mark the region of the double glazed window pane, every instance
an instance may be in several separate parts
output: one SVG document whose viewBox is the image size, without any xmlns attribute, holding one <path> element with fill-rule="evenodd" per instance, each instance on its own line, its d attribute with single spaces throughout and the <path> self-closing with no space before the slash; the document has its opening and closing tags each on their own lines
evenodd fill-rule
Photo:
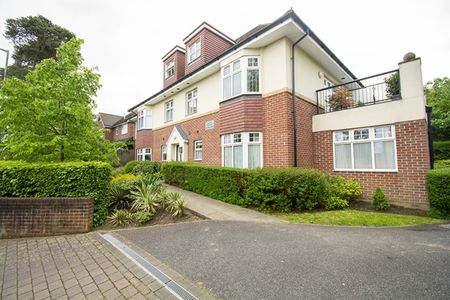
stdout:
<svg viewBox="0 0 450 300">
<path fill-rule="evenodd" d="M 227 167 L 233 167 L 233 147 L 231 146 L 227 146 L 229 147 L 224 147 L 224 166 Z"/>
<path fill-rule="evenodd" d="M 247 72 L 247 91 L 250 92 L 259 92 L 259 73 L 258 69 L 249 69 Z"/>
<path fill-rule="evenodd" d="M 240 71 L 232 75 L 232 79 L 233 81 L 232 86 L 233 84 L 232 91 L 232 96 L 233 96 L 237 95 L 241 93 L 241 73 Z"/>
<path fill-rule="evenodd" d="M 238 145 L 240 146 L 233 146 L 233 166 L 236 168 L 243 168 L 243 149 L 242 145 Z"/>
<path fill-rule="evenodd" d="M 257 168 L 261 167 L 261 145 L 257 144 L 253 145 L 249 145 L 248 148 L 248 167 L 251 168 Z"/>
<path fill-rule="evenodd" d="M 375 160 L 375 168 L 378 169 L 394 169 L 395 167 L 395 159 L 394 142 L 392 141 L 381 141 L 379 142 L 375 142 L 374 144 Z"/>
<path fill-rule="evenodd" d="M 372 169 L 372 160 L 371 147 L 371 143 L 356 143 L 352 146 L 354 147 L 353 152 L 354 150 L 354 165 L 355 169 Z"/>
<path fill-rule="evenodd" d="M 350 144 L 338 144 L 336 145 L 335 146 L 335 164 L 337 169 L 352 169 L 351 146 Z"/>
</svg>

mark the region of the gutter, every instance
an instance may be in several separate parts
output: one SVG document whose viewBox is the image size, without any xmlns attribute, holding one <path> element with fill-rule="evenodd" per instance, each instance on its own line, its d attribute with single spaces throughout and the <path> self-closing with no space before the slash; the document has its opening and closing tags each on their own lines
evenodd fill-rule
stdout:
<svg viewBox="0 0 450 300">
<path fill-rule="evenodd" d="M 297 123 L 296 108 L 295 104 L 296 102 L 295 81 L 295 46 L 299 43 L 310 34 L 310 32 L 309 28 L 306 28 L 306 33 L 301 37 L 294 43 L 293 43 L 291 52 L 292 74 L 292 105 L 293 123 L 293 127 L 294 149 L 294 167 L 298 167 L 297 154 L 298 150 L 297 141 Z"/>
</svg>

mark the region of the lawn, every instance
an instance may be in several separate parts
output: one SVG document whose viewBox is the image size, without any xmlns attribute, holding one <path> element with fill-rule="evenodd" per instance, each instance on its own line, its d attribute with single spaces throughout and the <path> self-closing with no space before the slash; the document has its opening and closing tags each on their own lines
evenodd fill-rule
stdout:
<svg viewBox="0 0 450 300">
<path fill-rule="evenodd" d="M 403 226 L 425 224 L 430 224 L 442 222 L 442 220 L 425 217 L 406 215 L 393 214 L 389 213 L 371 212 L 348 209 L 344 210 L 332 211 L 301 213 L 288 213 L 284 214 L 278 213 L 273 215 L 287 221 L 294 223 L 300 223 L 321 224 L 334 225 L 357 226 L 371 226 L 375 227 L 384 226 Z"/>
</svg>

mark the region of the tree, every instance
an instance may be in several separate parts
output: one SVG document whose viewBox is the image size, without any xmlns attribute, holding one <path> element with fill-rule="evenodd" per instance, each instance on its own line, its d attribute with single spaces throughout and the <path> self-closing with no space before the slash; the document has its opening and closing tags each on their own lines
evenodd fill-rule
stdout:
<svg viewBox="0 0 450 300">
<path fill-rule="evenodd" d="M 55 49 L 76 36 L 68 30 L 53 23 L 49 20 L 42 16 L 38 15 L 6 20 L 6 30 L 4 36 L 14 44 L 14 50 L 12 57 L 14 60 L 14 64 L 8 67 L 7 78 L 16 77 L 24 79 L 27 72 L 34 69 L 36 65 L 44 59 L 48 58 L 55 57 L 56 53 Z"/>
<path fill-rule="evenodd" d="M 432 106 L 431 123 L 434 138 L 442 140 L 450 140 L 450 80 L 447 76 L 443 78 L 437 78 L 433 81 L 426 84 L 425 91 L 427 98 L 428 105 Z"/>
<path fill-rule="evenodd" d="M 37 64 L 35 70 L 29 72 L 24 80 L 17 78 L 7 79 L 0 91 L 0 126 L 5 132 L 1 147 L 0 158 L 33 162 L 40 161 L 55 161 L 96 160 L 118 163 L 116 152 L 116 144 L 111 144 L 103 135 L 93 117 L 92 110 L 95 106 L 93 98 L 100 87 L 100 76 L 95 70 L 82 66 L 83 59 L 79 52 L 83 41 L 79 39 L 73 39 L 58 48 L 56 58 L 45 59 L 41 63 Z"/>
</svg>

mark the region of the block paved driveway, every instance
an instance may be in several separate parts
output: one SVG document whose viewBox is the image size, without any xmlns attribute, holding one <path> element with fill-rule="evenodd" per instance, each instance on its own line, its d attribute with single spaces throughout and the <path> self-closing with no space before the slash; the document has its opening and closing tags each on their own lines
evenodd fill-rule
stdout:
<svg viewBox="0 0 450 300">
<path fill-rule="evenodd" d="M 196 282 L 200 282 L 218 296 L 227 299 L 450 299 L 450 229 L 435 225 L 409 228 L 360 228 L 338 227 L 292 224 L 265 224 L 253 222 L 223 221 L 202 221 L 191 223 L 152 227 L 120 231 L 116 236 L 123 241 L 128 241 L 144 249 L 160 260 L 174 268 Z"/>
<path fill-rule="evenodd" d="M 71 235 L 53 237 L 0 240 L 0 299 L 123 299 L 177 299 L 152 277 L 146 273 L 108 243 L 102 239 L 98 233 L 94 232 L 89 234 Z"/>
</svg>

